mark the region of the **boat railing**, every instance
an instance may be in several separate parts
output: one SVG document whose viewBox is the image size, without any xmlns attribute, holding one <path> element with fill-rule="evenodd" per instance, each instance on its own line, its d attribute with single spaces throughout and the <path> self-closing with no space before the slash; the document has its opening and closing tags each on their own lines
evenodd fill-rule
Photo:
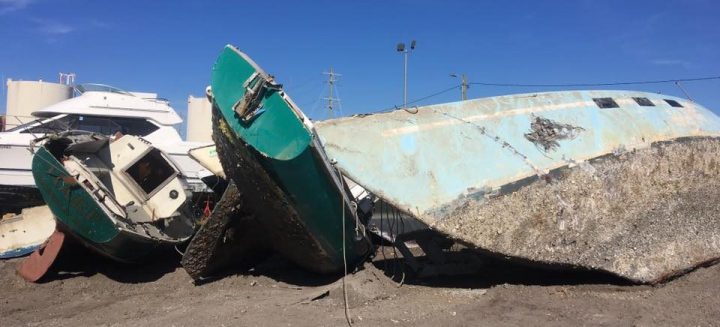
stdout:
<svg viewBox="0 0 720 327">
<path fill-rule="evenodd" d="M 38 119 L 37 117 L 30 116 L 8 115 L 0 115 L 0 132 L 10 131 L 15 128 L 25 124 L 30 123 Z"/>
<path fill-rule="evenodd" d="M 158 97 L 154 98 L 142 98 L 143 100 L 147 100 L 153 102 L 162 104 L 169 105 L 170 102 L 169 99 Z"/>
<path fill-rule="evenodd" d="M 83 84 L 75 84 L 74 89 L 76 95 L 80 95 L 86 92 L 105 92 L 121 94 L 128 95 L 132 95 L 131 93 L 121 89 L 111 86 L 103 84 L 89 83 L 85 83 Z"/>
</svg>

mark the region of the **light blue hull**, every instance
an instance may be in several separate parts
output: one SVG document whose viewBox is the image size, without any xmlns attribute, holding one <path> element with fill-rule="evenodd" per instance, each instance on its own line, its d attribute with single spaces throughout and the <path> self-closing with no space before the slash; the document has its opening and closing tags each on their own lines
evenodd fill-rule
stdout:
<svg viewBox="0 0 720 327">
<path fill-rule="evenodd" d="M 457 199 L 479 193 L 491 192 L 505 185 L 531 176 L 544 174 L 553 169 L 620 151 L 649 147 L 652 143 L 685 137 L 720 136 L 720 119 L 709 110 L 693 102 L 673 97 L 649 93 L 622 91 L 572 91 L 504 96 L 434 105 L 360 117 L 345 118 L 320 122 L 315 125 L 330 158 L 337 160 L 337 166 L 352 179 L 407 212 L 414 214 L 429 224 L 444 217 L 436 210 Z M 531 133 L 531 124 L 537 117 L 546 118 L 555 122 L 578 127 L 573 137 L 557 140 L 558 146 L 547 151 L 527 138 L 525 134 Z M 601 109 L 596 105 L 592 98 L 614 98 L 620 108 Z M 652 107 L 639 106 L 631 97 L 646 97 L 656 105 Z M 675 108 L 666 103 L 665 99 L 677 101 L 686 107 Z"/>
<path fill-rule="evenodd" d="M 720 168 L 716 161 L 720 153 L 720 119 L 709 110 L 694 102 L 664 95 L 626 91 L 568 91 L 504 96 L 441 104 L 371 115 L 317 122 L 316 129 L 328 155 L 342 173 L 392 205 L 439 231 L 472 246 L 501 255 L 534 262 L 600 269 L 641 282 L 656 282 L 720 256 L 720 209 L 714 205 L 720 201 Z"/>
<path fill-rule="evenodd" d="M 0 252 L 0 259 L 7 259 L 19 257 L 27 255 L 33 252 L 39 248 L 42 244 L 43 243 L 39 243 L 34 245 L 18 248 L 3 252 Z"/>
</svg>

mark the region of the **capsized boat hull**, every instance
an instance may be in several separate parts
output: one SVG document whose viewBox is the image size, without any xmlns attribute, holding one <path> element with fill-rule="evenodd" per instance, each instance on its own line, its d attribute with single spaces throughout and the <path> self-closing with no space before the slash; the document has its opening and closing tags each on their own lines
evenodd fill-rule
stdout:
<svg viewBox="0 0 720 327">
<path fill-rule="evenodd" d="M 40 207 L 27 208 L 22 210 L 21 214 L 12 216 L 5 217 L 0 220 L 0 259 L 12 258 L 26 255 L 34 251 L 42 245 L 52 234 L 55 230 L 56 225 L 55 220 L 50 209 L 46 206 L 38 206 Z"/>
<path fill-rule="evenodd" d="M 330 158 L 336 160 L 338 169 L 371 192 L 444 234 L 481 250 L 534 263 L 603 270 L 637 282 L 656 283 L 720 257 L 720 194 L 717 190 L 720 179 L 717 162 L 719 152 L 720 120 L 708 110 L 694 103 L 673 97 L 637 92 L 613 91 L 573 91 L 498 97 L 395 111 L 390 113 L 325 121 L 316 125 Z M 612 98 L 619 106 L 599 109 L 595 99 Z M 654 106 L 641 106 L 632 98 L 647 98 Z M 666 99 L 675 101 L 684 107 L 672 107 Z"/>
<path fill-rule="evenodd" d="M 213 103 L 213 135 L 225 173 L 234 181 L 244 198 L 243 205 L 260 223 L 268 234 L 268 240 L 272 247 L 297 264 L 309 270 L 324 273 L 340 271 L 346 265 L 353 265 L 364 257 L 370 249 L 369 242 L 356 216 L 339 175 L 326 159 L 312 129 L 312 125 L 277 85 L 268 85 L 267 89 L 258 88 L 262 95 L 257 101 L 246 106 L 248 115 L 242 116 L 236 112 L 250 89 L 269 78 L 251 59 L 231 46 L 227 46 L 219 57 L 213 69 L 212 83 Z"/>
<path fill-rule="evenodd" d="M 33 158 L 32 167 L 37 186 L 56 218 L 58 229 L 80 241 L 83 245 L 100 254 L 117 261 L 127 263 L 138 263 L 170 249 L 175 245 L 185 242 L 187 238 L 174 241 L 156 239 L 132 233 L 114 222 L 109 215 L 86 190 L 78 185 L 74 177 L 70 175 L 63 165 L 44 147 L 40 147 Z"/>
</svg>

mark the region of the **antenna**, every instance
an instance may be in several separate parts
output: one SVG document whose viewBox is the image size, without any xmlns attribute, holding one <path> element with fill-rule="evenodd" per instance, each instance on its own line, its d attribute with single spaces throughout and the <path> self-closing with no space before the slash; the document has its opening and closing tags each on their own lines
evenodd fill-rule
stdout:
<svg viewBox="0 0 720 327">
<path fill-rule="evenodd" d="M 328 85 L 328 97 L 322 98 L 327 101 L 328 114 L 328 118 L 334 118 L 334 102 L 340 102 L 340 98 L 335 98 L 334 95 L 335 82 L 337 82 L 337 77 L 343 76 L 341 74 L 335 73 L 332 67 L 326 72 L 322 73 L 329 76 L 327 81 Z"/>
</svg>

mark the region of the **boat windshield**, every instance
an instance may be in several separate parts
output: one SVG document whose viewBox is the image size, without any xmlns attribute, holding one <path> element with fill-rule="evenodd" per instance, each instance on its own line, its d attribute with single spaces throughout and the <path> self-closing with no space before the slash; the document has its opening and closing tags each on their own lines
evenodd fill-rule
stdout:
<svg viewBox="0 0 720 327">
<path fill-rule="evenodd" d="M 86 92 L 96 91 L 97 92 L 107 92 L 128 95 L 133 95 L 126 91 L 122 90 L 118 88 L 107 85 L 87 83 L 88 84 L 80 84 L 75 86 L 75 90 L 78 94 L 82 94 Z"/>
<path fill-rule="evenodd" d="M 118 132 L 125 134 L 141 136 L 147 136 L 160 128 L 144 118 L 124 117 L 115 117 L 93 116 L 75 115 L 71 114 L 69 115 L 63 115 L 42 120 L 38 119 L 28 123 L 7 130 L 7 132 L 17 131 L 21 133 L 40 134 L 55 133 L 70 130 L 80 130 L 110 136 Z"/>
</svg>

